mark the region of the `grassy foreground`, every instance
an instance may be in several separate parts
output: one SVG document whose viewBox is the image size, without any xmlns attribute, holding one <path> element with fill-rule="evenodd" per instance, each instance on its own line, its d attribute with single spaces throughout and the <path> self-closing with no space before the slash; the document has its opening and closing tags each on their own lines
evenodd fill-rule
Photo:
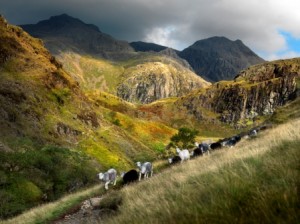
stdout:
<svg viewBox="0 0 300 224">
<path fill-rule="evenodd" d="M 208 156 L 202 157 L 164 170 L 160 173 L 156 172 L 154 176 L 146 181 L 131 185 L 116 191 L 107 192 L 105 203 L 111 206 L 116 201 L 119 212 L 102 220 L 106 223 L 244 223 L 300 223 L 299 181 L 300 147 L 300 118 L 261 133 L 256 139 L 244 140 L 234 148 L 217 151 Z M 47 223 L 55 219 L 87 198 L 104 193 L 103 185 L 101 185 L 65 197 L 58 201 L 32 209 L 17 217 L 9 220 L 0 222 L 0 224 L 19 223 Z"/>
<path fill-rule="evenodd" d="M 300 219 L 299 186 L 300 130 L 300 119 L 298 119 L 261 134 L 258 138 L 242 142 L 233 149 L 224 149 L 214 153 L 208 157 L 203 157 L 169 169 L 142 183 L 123 188 L 119 193 L 122 198 L 122 203 L 119 208 L 119 214 L 104 221 L 108 223 L 299 223 Z"/>
</svg>

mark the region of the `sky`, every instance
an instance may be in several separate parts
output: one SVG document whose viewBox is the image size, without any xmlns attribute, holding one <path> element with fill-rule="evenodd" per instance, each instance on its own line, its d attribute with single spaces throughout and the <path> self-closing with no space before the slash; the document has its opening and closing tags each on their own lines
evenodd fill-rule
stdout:
<svg viewBox="0 0 300 224">
<path fill-rule="evenodd" d="M 198 40 L 214 36 L 224 36 L 232 40 L 240 39 L 257 54 L 267 60 L 282 59 L 296 57 L 300 57 L 300 0 L 0 0 L 0 13 L 11 23 L 16 25 L 25 24 L 34 24 L 41 20 L 47 19 L 51 16 L 58 15 L 65 13 L 88 23 L 97 25 L 101 31 L 107 33 L 120 40 L 133 41 L 143 41 L 155 43 L 181 50 L 189 46 Z"/>
</svg>

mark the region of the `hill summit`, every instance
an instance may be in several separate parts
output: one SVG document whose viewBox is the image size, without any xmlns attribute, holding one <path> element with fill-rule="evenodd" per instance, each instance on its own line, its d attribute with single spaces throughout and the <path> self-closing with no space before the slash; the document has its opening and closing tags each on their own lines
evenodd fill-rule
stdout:
<svg viewBox="0 0 300 224">
<path fill-rule="evenodd" d="M 91 24 L 87 24 L 76 18 L 70 16 L 66 14 L 61 14 L 63 15 L 53 16 L 46 20 L 41 21 L 36 24 L 21 25 L 22 28 L 33 36 L 39 38 L 43 39 L 47 48 L 52 52 L 50 53 L 58 54 L 62 50 L 71 50 L 75 52 L 82 53 L 86 53 L 90 54 L 103 56 L 108 52 L 116 52 L 120 54 L 123 52 L 129 52 L 133 51 L 132 47 L 128 43 L 124 41 L 120 41 L 115 39 L 109 35 L 101 32 L 97 26 Z"/>
<path fill-rule="evenodd" d="M 242 70 L 252 65 L 257 64 L 264 62 L 264 60 L 255 54 L 252 50 L 245 46 L 241 40 L 232 41 L 225 37 L 216 37 L 218 36 L 197 41 L 189 47 L 180 52 L 179 51 L 179 56 L 188 61 L 196 73 L 206 79 L 206 80 L 214 82 L 222 80 L 232 80 L 237 73 Z"/>
</svg>

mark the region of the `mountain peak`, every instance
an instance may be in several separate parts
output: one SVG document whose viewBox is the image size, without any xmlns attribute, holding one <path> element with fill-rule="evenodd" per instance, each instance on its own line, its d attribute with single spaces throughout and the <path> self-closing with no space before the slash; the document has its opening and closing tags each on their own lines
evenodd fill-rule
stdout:
<svg viewBox="0 0 300 224">
<path fill-rule="evenodd" d="M 233 41 L 223 36 L 215 36 L 197 41 L 191 46 L 183 50 L 179 55 L 188 61 L 196 72 L 198 74 L 200 74 L 209 81 L 232 80 L 238 72 L 252 65 L 264 62 L 264 60 L 259 57 L 240 40 L 238 39 Z"/>
<path fill-rule="evenodd" d="M 46 46 L 51 52 L 53 54 L 59 54 L 60 51 L 70 51 L 84 53 L 96 54 L 99 56 L 103 55 L 107 55 L 107 52 L 118 52 L 116 53 L 132 52 L 133 50 L 126 41 L 120 41 L 115 39 L 109 35 L 101 32 L 98 27 L 92 24 L 87 24 L 80 20 L 69 15 L 64 13 L 64 14 L 53 16 L 46 20 L 41 21 L 36 24 L 22 25 L 22 28 L 33 36 L 39 38 L 43 39 Z"/>
<path fill-rule="evenodd" d="M 101 32 L 98 27 L 92 24 L 87 24 L 80 20 L 80 19 L 72 17 L 65 13 L 63 13 L 63 14 L 55 16 L 51 16 L 49 19 L 40 21 L 36 25 L 41 27 L 45 27 L 49 28 L 50 27 L 53 29 L 59 29 L 67 27 L 65 26 L 80 27 L 84 27 L 88 28 L 97 32 Z"/>
</svg>

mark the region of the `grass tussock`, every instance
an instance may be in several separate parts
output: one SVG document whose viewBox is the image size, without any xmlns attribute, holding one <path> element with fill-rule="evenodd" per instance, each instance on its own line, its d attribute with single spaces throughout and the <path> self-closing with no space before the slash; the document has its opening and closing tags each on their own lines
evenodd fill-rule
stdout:
<svg viewBox="0 0 300 224">
<path fill-rule="evenodd" d="M 203 157 L 169 169 L 142 183 L 121 189 L 123 197 L 119 215 L 110 218 L 106 223 L 295 223 L 299 222 L 299 169 L 300 121 L 299 119 L 269 131 L 254 140 L 242 142 L 233 149 L 224 149 L 214 153 L 208 157 Z"/>
</svg>

